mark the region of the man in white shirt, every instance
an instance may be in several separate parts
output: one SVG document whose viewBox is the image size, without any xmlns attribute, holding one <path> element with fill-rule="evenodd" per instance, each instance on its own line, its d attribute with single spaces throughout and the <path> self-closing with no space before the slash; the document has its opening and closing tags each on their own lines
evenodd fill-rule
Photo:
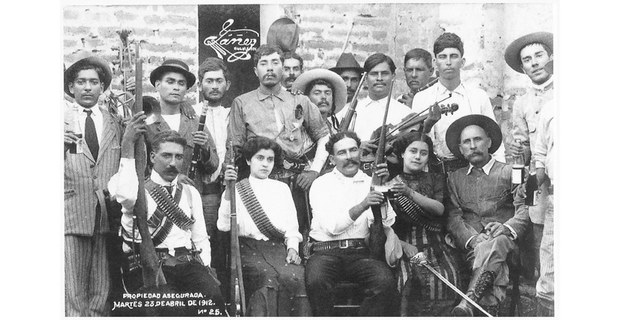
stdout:
<svg viewBox="0 0 620 320">
<path fill-rule="evenodd" d="M 344 131 L 331 136 L 326 146 L 330 160 L 337 166 L 334 170 L 318 178 L 311 187 L 310 199 L 313 215 L 310 234 L 312 244 L 311 255 L 306 265 L 306 284 L 314 316 L 333 316 L 334 288 L 337 281 L 346 279 L 361 285 L 365 296 L 359 311 L 359 316 L 378 316 L 389 315 L 396 288 L 395 279 L 385 260 L 380 261 L 370 257 L 370 252 L 365 240 L 369 235 L 370 226 L 374 220 L 370 206 L 384 204 L 384 195 L 378 191 L 371 190 L 371 178 L 360 170 L 360 140 L 354 132 Z M 387 203 L 387 209 L 382 218 L 382 225 L 391 226 L 395 220 L 395 212 Z M 380 176 L 388 176 L 385 164 L 381 164 L 377 169 Z"/>
<path fill-rule="evenodd" d="M 150 176 L 144 184 L 147 208 L 147 220 L 153 243 L 162 267 L 163 274 L 170 289 L 180 293 L 201 293 L 206 300 L 211 299 L 219 313 L 223 314 L 223 299 L 217 282 L 210 268 L 211 254 L 209 239 L 205 226 L 200 194 L 192 185 L 179 181 L 179 171 L 184 161 L 184 149 L 187 143 L 176 131 L 164 131 L 154 136 L 150 157 L 153 167 Z M 124 276 L 125 287 L 130 290 L 136 290 L 142 287 L 142 273 L 139 254 L 140 233 L 134 224 L 135 220 L 133 212 L 137 197 L 139 184 L 134 156 L 135 145 L 138 135 L 146 131 L 143 115 L 140 121 L 130 122 L 122 144 L 122 155 L 119 171 L 110 180 L 108 187 L 111 197 L 122 205 L 121 232 L 124 241 L 123 248 L 128 260 Z M 197 315 L 197 308 L 188 307 L 185 311 L 185 315 Z"/>
<path fill-rule="evenodd" d="M 445 173 L 467 166 L 467 162 L 459 159 L 448 149 L 445 139 L 445 135 L 448 128 L 454 121 L 466 115 L 475 114 L 481 114 L 495 120 L 492 106 L 487 93 L 479 88 L 471 87 L 462 83 L 460 73 L 465 63 L 463 43 L 458 35 L 451 33 L 444 33 L 436 39 L 433 48 L 435 66 L 440 80 L 429 88 L 415 95 L 412 105 L 412 111 L 418 113 L 422 112 L 437 102 L 443 100 L 451 94 L 450 98 L 440 103 L 444 105 L 458 104 L 458 108 L 455 112 L 444 115 L 430 129 L 429 135 L 434 143 L 434 149 L 438 157 L 443 161 Z M 504 148 L 502 143 L 493 156 L 500 162 L 505 162 Z"/>
<path fill-rule="evenodd" d="M 377 148 L 376 144 L 371 141 L 373 137 L 373 133 L 381 127 L 388 98 L 390 99 L 389 111 L 386 124 L 397 125 L 400 121 L 411 113 L 411 109 L 391 97 L 388 97 L 391 83 L 395 75 L 396 66 L 390 57 L 382 53 L 375 53 L 367 58 L 364 64 L 364 69 L 368 74 L 366 78 L 368 86 L 368 96 L 358 102 L 354 119 L 349 130 L 354 131 L 361 140 L 363 169 L 366 173 L 370 173 L 370 165 L 374 160 L 374 152 Z M 347 112 L 347 108 L 343 108 L 338 115 L 338 119 L 343 119 Z"/>
<path fill-rule="evenodd" d="M 231 84 L 229 71 L 223 60 L 215 57 L 207 57 L 200 66 L 198 73 L 198 82 L 201 94 L 204 99 L 201 103 L 195 105 L 194 110 L 200 117 L 205 116 L 205 125 L 203 130 L 210 133 L 215 143 L 216 152 L 219 161 L 215 170 L 211 175 L 203 175 L 201 195 L 207 231 L 210 237 L 213 256 L 213 266 L 217 271 L 225 269 L 223 234 L 217 232 L 216 225 L 223 187 L 220 175 L 226 153 L 226 146 L 229 109 L 222 106 L 222 101 Z"/>
</svg>

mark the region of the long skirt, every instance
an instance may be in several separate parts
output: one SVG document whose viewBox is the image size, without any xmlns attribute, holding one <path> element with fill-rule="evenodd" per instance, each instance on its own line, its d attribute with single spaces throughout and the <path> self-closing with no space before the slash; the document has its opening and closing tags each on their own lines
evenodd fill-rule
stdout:
<svg viewBox="0 0 620 320">
<path fill-rule="evenodd" d="M 401 316 L 449 316 L 452 308 L 460 298 L 456 293 L 425 267 L 412 264 L 404 257 L 398 264 L 398 286 L 401 292 Z M 420 226 L 413 226 L 410 233 L 401 239 L 415 246 L 418 252 L 424 252 L 427 256 L 429 264 L 445 278 L 459 288 L 465 287 L 466 283 L 461 275 L 470 273 L 459 269 L 464 267 L 457 251 L 446 244 L 443 232 L 436 232 L 427 230 Z"/>
<path fill-rule="evenodd" d="M 282 241 L 267 241 L 257 240 L 241 237 L 240 242 L 240 250 L 247 307 L 246 316 L 310 316 L 310 307 L 305 287 L 304 267 L 286 263 L 287 249 Z"/>
</svg>

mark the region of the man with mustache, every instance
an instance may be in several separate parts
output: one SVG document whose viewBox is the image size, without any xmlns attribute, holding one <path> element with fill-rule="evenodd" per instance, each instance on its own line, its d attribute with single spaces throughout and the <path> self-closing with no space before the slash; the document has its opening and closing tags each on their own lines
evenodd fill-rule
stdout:
<svg viewBox="0 0 620 320">
<path fill-rule="evenodd" d="M 439 36 L 435 41 L 433 46 L 434 60 L 439 79 L 437 83 L 425 90 L 416 94 L 413 99 L 412 106 L 412 112 L 420 113 L 434 104 L 452 94 L 450 98 L 441 103 L 447 106 L 456 103 L 460 107 L 455 112 L 444 115 L 429 129 L 429 135 L 434 143 L 434 149 L 443 165 L 442 171 L 446 173 L 467 166 L 467 162 L 456 157 L 448 148 L 445 140 L 447 128 L 456 120 L 466 115 L 479 114 L 495 119 L 492 106 L 486 92 L 481 89 L 464 84 L 461 80 L 461 70 L 465 65 L 466 61 L 464 57 L 464 46 L 460 37 L 453 33 L 446 32 Z M 502 143 L 494 154 L 496 160 L 505 162 L 504 148 Z"/>
<path fill-rule="evenodd" d="M 291 189 L 297 210 L 300 230 L 308 229 L 309 222 L 307 218 L 307 191 L 320 172 L 326 160 L 328 155 L 324 147 L 329 137 L 329 131 L 326 125 L 322 120 L 319 109 L 304 95 L 294 95 L 283 89 L 282 84 L 284 55 L 279 47 L 266 44 L 260 46 L 254 54 L 255 72 L 260 82 L 259 88 L 244 94 L 234 99 L 231 107 L 229 123 L 229 138 L 237 155 L 245 142 L 250 138 L 256 136 L 263 136 L 274 140 L 282 147 L 284 156 L 283 167 L 273 171 L 270 177 L 287 183 Z M 317 144 L 317 151 L 311 164 L 305 154 L 312 148 L 313 144 Z M 228 158 L 230 153 L 227 153 L 227 159 L 226 163 L 230 163 Z"/>
<path fill-rule="evenodd" d="M 190 72 L 187 64 L 181 60 L 170 59 L 165 61 L 162 65 L 154 69 L 150 75 L 150 81 L 158 93 L 161 113 L 153 115 L 147 119 L 147 130 L 146 134 L 147 148 L 151 147 L 154 136 L 160 132 L 171 130 L 176 131 L 188 142 L 185 148 L 184 156 L 186 160 L 179 169 L 179 180 L 184 183 L 191 184 L 202 192 L 202 178 L 211 175 L 218 167 L 219 161 L 215 144 L 211 135 L 206 128 L 202 131 L 198 131 L 199 119 L 194 115 L 189 114 L 181 106 L 184 102 L 186 91 L 193 86 L 196 80 L 195 75 Z M 189 170 L 195 144 L 200 146 L 200 156 L 197 168 L 198 173 L 193 181 L 187 177 Z M 189 110 L 194 111 L 190 106 Z"/>
<path fill-rule="evenodd" d="M 342 78 L 335 73 L 329 70 L 317 68 L 306 72 L 299 77 L 293 84 L 292 89 L 301 91 L 318 107 L 322 117 L 329 129 L 331 134 L 336 133 L 339 125 L 335 115 L 343 109 L 346 103 L 346 86 Z"/>
<path fill-rule="evenodd" d="M 291 91 L 291 88 L 294 82 L 303 72 L 303 60 L 297 53 L 293 52 L 285 52 L 284 55 L 283 67 L 284 75 L 282 79 L 282 85 L 287 91 Z"/>
<path fill-rule="evenodd" d="M 211 261 L 211 253 L 209 237 L 206 231 L 200 194 L 192 185 L 179 180 L 180 172 L 186 159 L 184 155 L 187 142 L 177 131 L 168 130 L 157 133 L 153 138 L 149 158 L 154 167 L 144 184 L 147 209 L 147 221 L 153 242 L 168 288 L 177 293 L 202 293 L 205 300 L 211 299 L 214 304 L 214 311 L 223 314 L 223 298 L 220 292 L 219 285 L 210 267 Z M 118 173 L 113 176 L 108 184 L 111 197 L 122 205 L 121 234 L 124 242 L 122 248 L 127 258 L 127 264 L 124 269 L 124 285 L 129 292 L 134 292 L 143 286 L 139 252 L 140 233 L 136 227 L 133 211 L 137 198 L 139 184 L 134 156 L 135 144 L 140 134 L 146 132 L 145 116 L 139 113 L 141 117 L 136 121 L 130 123 L 121 146 L 122 156 Z M 196 316 L 198 311 L 195 307 L 188 306 L 182 314 Z"/>
<path fill-rule="evenodd" d="M 218 209 L 220 205 L 223 187 L 223 181 L 220 173 L 225 158 L 229 109 L 222 106 L 222 100 L 230 87 L 231 83 L 228 68 L 222 59 L 214 57 L 207 57 L 200 66 L 198 73 L 198 83 L 203 99 L 202 103 L 194 105 L 195 113 L 201 115 L 206 110 L 206 118 L 204 131 L 210 133 L 215 143 L 215 147 L 219 161 L 214 172 L 210 175 L 202 175 L 202 188 L 201 195 L 207 231 L 210 237 L 211 247 L 213 253 L 213 266 L 219 271 L 225 268 L 223 245 L 223 235 L 217 229 Z"/>
<path fill-rule="evenodd" d="M 353 97 L 361 79 L 361 74 L 364 70 L 355 59 L 352 53 L 343 53 L 339 58 L 336 64 L 336 66 L 328 70 L 335 72 L 344 80 L 347 90 L 347 103 L 350 103 Z"/>
<path fill-rule="evenodd" d="M 447 218 L 447 228 L 454 242 L 454 246 L 464 254 L 464 258 L 473 271 L 467 292 L 468 297 L 481 305 L 492 315 L 497 315 L 499 303 L 505 298 L 508 281 L 508 267 L 506 263 L 507 256 L 517 248 L 517 242 L 525 233 L 530 222 L 522 188 L 513 194 L 511 180 L 512 170 L 511 166 L 495 160 L 490 154 L 499 148 L 502 140 L 501 130 L 495 120 L 482 115 L 466 115 L 453 122 L 447 130 L 445 139 L 448 147 L 451 152 L 468 163 L 467 167 L 458 169 L 448 174 L 448 187 L 450 198 L 446 204 Z M 452 311 L 453 316 L 473 316 L 473 306 L 464 299 Z"/>
<path fill-rule="evenodd" d="M 371 205 L 380 205 L 385 201 L 383 193 L 371 189 L 371 177 L 360 170 L 360 140 L 354 132 L 344 131 L 331 136 L 326 146 L 331 162 L 335 164 L 335 169 L 323 175 L 316 180 L 310 191 L 310 200 L 313 215 L 310 233 L 311 246 L 309 259 L 306 264 L 306 282 L 308 294 L 314 316 L 333 316 L 334 297 L 334 289 L 336 282 L 343 279 L 360 284 L 365 298 L 360 307 L 358 316 L 381 316 L 390 315 L 391 303 L 395 299 L 396 281 L 385 260 L 372 259 L 365 239 L 369 237 L 369 227 L 374 221 Z M 381 224 L 388 227 L 395 222 L 395 214 L 389 203 Z M 378 175 L 385 178 L 388 174 L 386 164 L 379 164 L 376 169 Z"/>
<path fill-rule="evenodd" d="M 544 66 L 551 66 L 553 59 L 553 34 L 548 32 L 535 32 L 520 37 L 509 44 L 505 53 L 505 61 L 516 72 L 525 74 L 531 80 L 531 84 L 523 95 L 517 97 L 513 104 L 512 121 L 513 125 L 512 138 L 508 146 L 508 150 L 511 155 L 523 155 L 525 159 L 525 164 L 529 166 L 529 175 L 536 174 L 535 161 L 531 161 L 531 154 L 534 149 L 538 134 L 537 126 L 543 105 L 553 98 L 553 72 Z M 545 218 L 545 213 L 548 201 L 547 182 L 544 187 L 540 188 L 541 192 L 536 205 L 529 206 L 529 212 L 533 225 L 533 246 L 527 252 L 532 251 L 537 254 L 531 259 L 536 260 L 543 234 L 543 225 Z M 541 261 L 535 265 L 546 263 Z M 521 144 L 515 141 L 520 140 Z"/>
<path fill-rule="evenodd" d="M 432 57 L 429 52 L 421 48 L 414 48 L 406 53 L 404 60 L 404 71 L 407 84 L 410 89 L 410 92 L 405 93 L 397 100 L 411 108 L 414 96 L 418 92 L 420 88 L 425 86 L 435 78 L 432 78 L 434 71 L 432 64 Z"/>
</svg>

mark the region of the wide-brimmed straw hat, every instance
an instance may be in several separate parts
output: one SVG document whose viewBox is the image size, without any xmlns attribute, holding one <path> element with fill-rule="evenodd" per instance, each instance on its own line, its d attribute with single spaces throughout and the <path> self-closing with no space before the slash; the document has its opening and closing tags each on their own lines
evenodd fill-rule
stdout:
<svg viewBox="0 0 620 320">
<path fill-rule="evenodd" d="M 296 79 L 292 85 L 292 89 L 301 91 L 305 93 L 308 85 L 313 81 L 317 79 L 322 79 L 332 84 L 334 93 L 333 91 L 334 115 L 344 108 L 347 98 L 347 90 L 345 82 L 338 74 L 326 69 L 313 69 L 303 73 Z"/>
<path fill-rule="evenodd" d="M 491 154 L 495 152 L 500 146 L 502 142 L 502 134 L 499 125 L 492 119 L 486 116 L 477 114 L 470 115 L 467 115 L 456 120 L 449 126 L 446 132 L 446 143 L 450 151 L 457 157 L 464 159 L 464 157 L 459 149 L 461 132 L 467 127 L 471 125 L 476 125 L 484 129 L 488 134 L 492 142 L 488 152 Z"/>
<path fill-rule="evenodd" d="M 534 43 L 541 43 L 546 45 L 551 50 L 550 55 L 553 51 L 553 34 L 549 32 L 534 32 L 536 33 L 531 33 L 518 38 L 508 45 L 505 52 L 505 60 L 508 65 L 515 71 L 520 73 L 524 73 L 521 66 L 521 60 L 520 53 L 523 48 L 528 45 Z"/>
<path fill-rule="evenodd" d="M 160 80 L 164 73 L 169 72 L 177 72 L 182 74 L 186 77 L 187 83 L 187 89 L 191 88 L 194 84 L 196 80 L 196 76 L 189 71 L 188 65 L 184 62 L 180 60 L 174 59 L 170 59 L 164 61 L 162 65 L 156 68 L 151 72 L 150 77 L 150 82 L 154 87 L 156 80 Z"/>
<path fill-rule="evenodd" d="M 93 65 L 101 67 L 103 69 L 104 73 L 103 79 L 99 79 L 103 84 L 103 91 L 107 90 L 111 83 L 112 79 L 112 73 L 110 68 L 107 62 L 101 58 L 96 56 L 89 56 L 79 60 L 65 70 L 64 75 L 64 92 L 73 98 L 75 96 L 70 92 L 69 88 L 69 84 L 75 79 L 70 78 L 76 68 L 86 65 Z"/>
<path fill-rule="evenodd" d="M 328 69 L 338 74 L 345 70 L 352 69 L 360 73 L 362 73 L 364 70 L 359 64 L 354 57 L 352 53 L 343 53 L 339 58 L 337 62 L 335 67 Z"/>
</svg>

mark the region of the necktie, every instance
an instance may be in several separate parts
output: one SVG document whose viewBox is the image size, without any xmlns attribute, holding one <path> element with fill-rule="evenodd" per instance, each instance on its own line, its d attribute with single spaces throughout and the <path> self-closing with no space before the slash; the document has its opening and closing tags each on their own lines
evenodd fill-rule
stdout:
<svg viewBox="0 0 620 320">
<path fill-rule="evenodd" d="M 87 117 L 85 123 L 85 140 L 92 155 L 95 160 L 97 159 L 98 155 L 99 148 L 97 135 L 94 122 L 92 118 L 91 119 L 92 110 L 86 109 L 83 111 L 87 113 Z"/>
<path fill-rule="evenodd" d="M 166 186 L 164 186 L 164 187 L 171 196 L 172 194 L 172 188 L 174 188 L 170 185 Z"/>
</svg>

